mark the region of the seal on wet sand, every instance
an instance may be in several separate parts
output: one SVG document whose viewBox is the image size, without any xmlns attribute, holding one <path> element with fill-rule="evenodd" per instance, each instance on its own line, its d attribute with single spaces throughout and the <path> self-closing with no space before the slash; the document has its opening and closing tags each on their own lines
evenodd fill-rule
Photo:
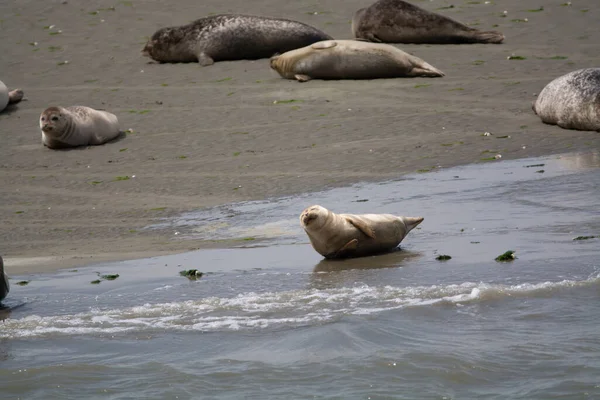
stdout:
<svg viewBox="0 0 600 400">
<path fill-rule="evenodd" d="M 270 61 L 270 66 L 286 79 L 294 79 L 303 82 L 313 79 L 368 79 L 406 77 L 444 77 L 444 73 L 418 57 L 409 54 L 391 45 L 353 40 L 328 40 L 315 43 L 309 46 L 289 51 L 283 54 L 272 57 Z"/>
<path fill-rule="evenodd" d="M 542 122 L 559 126 L 565 129 L 592 131 L 600 131 L 600 68 L 587 68 L 570 72 L 555 79 L 546 85 L 532 105 L 533 111 L 541 118 Z"/>
<path fill-rule="evenodd" d="M 504 35 L 496 31 L 481 31 L 467 26 L 450 18 L 426 10 L 402 0 L 380 0 L 365 8 L 359 9 L 354 15 L 352 22 L 352 30 L 355 37 L 364 39 L 374 42 L 397 43 L 457 44 L 474 43 L 501 43 L 504 39 Z"/>
<path fill-rule="evenodd" d="M 42 143 L 49 148 L 55 149 L 91 145 L 101 145 L 119 136 L 120 134 L 117 117 L 109 112 L 98 110 L 83 106 L 72 106 L 70 107 L 50 107 L 43 111 L 40 117 L 40 126 L 42 133 Z"/>
<path fill-rule="evenodd" d="M 7 295 L 10 289 L 9 281 L 7 276 L 4 270 L 4 265 L 2 257 L 0 255 L 0 301 L 2 301 Z"/>
<path fill-rule="evenodd" d="M 9 104 L 15 104 L 20 102 L 23 98 L 24 94 L 21 89 L 17 89 L 9 91 L 5 84 L 0 80 L 0 112 L 4 110 Z"/>
<path fill-rule="evenodd" d="M 397 247 L 410 231 L 420 224 L 425 219 L 421 217 L 407 217 L 388 214 L 364 214 L 360 215 L 346 214 L 336 214 L 320 205 L 314 205 L 305 209 L 300 216 L 300 222 L 307 234 L 314 249 L 323 256 L 330 259 L 366 256 L 390 251 Z"/>
<path fill-rule="evenodd" d="M 210 65 L 217 61 L 267 58 L 279 53 L 309 45 L 318 41 L 332 39 L 329 35 L 315 28 L 300 22 L 284 19 L 246 15 L 232 14 L 223 14 L 201 18 L 185 26 L 163 28 L 154 33 L 142 51 L 142 54 L 162 63 L 197 62 L 204 66 Z"/>
</svg>

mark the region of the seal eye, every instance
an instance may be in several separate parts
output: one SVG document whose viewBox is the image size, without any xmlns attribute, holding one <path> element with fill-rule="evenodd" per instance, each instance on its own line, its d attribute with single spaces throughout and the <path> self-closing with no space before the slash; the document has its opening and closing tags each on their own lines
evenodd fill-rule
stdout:
<svg viewBox="0 0 600 400">
<path fill-rule="evenodd" d="M 45 117 L 41 117 L 41 120 L 44 121 L 45 121 Z"/>
<path fill-rule="evenodd" d="M 52 117 L 52 121 L 58 121 L 59 118 L 57 116 L 53 116 L 55 117 Z"/>
</svg>

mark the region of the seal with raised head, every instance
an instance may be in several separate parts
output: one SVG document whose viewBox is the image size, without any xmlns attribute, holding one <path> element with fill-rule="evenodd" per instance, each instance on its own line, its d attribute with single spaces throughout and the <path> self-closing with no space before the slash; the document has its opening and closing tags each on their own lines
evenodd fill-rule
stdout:
<svg viewBox="0 0 600 400">
<path fill-rule="evenodd" d="M 294 79 L 303 82 L 313 79 L 368 79 L 406 77 L 444 77 L 444 73 L 418 57 L 409 54 L 391 45 L 353 40 L 328 40 L 315 43 L 309 46 L 289 51 L 280 55 L 273 56 L 270 61 L 270 66 L 282 76 L 287 79 Z"/>
<path fill-rule="evenodd" d="M 72 106 L 70 107 L 50 107 L 43 111 L 40 117 L 40 126 L 42 133 L 42 143 L 49 148 L 55 149 L 91 145 L 101 145 L 115 138 L 120 135 L 118 120 L 116 116 L 108 112 L 83 106 Z"/>
<path fill-rule="evenodd" d="M 15 104 L 20 102 L 23 98 L 24 94 L 21 89 L 17 89 L 9 91 L 5 84 L 0 80 L 0 112 L 4 110 L 9 104 Z"/>
<path fill-rule="evenodd" d="M 0 255 L 0 301 L 2 301 L 7 295 L 10 290 L 10 286 L 8 278 L 4 270 L 4 265 L 2 257 Z"/>
<path fill-rule="evenodd" d="M 300 216 L 300 222 L 308 236 L 314 249 L 323 256 L 330 259 L 366 256 L 390 251 L 397 247 L 410 231 L 420 224 L 425 219 L 421 217 L 407 217 L 388 214 L 364 214 L 360 215 L 346 214 L 336 214 L 320 205 L 314 205 L 305 209 Z"/>
<path fill-rule="evenodd" d="M 162 28 L 155 32 L 142 50 L 142 54 L 162 63 L 197 62 L 204 66 L 210 65 L 217 61 L 267 58 L 279 53 L 309 45 L 318 41 L 332 39 L 329 35 L 315 28 L 300 22 L 290 20 L 248 15 L 228 14 L 222 14 L 202 18 L 183 26 Z"/>
<path fill-rule="evenodd" d="M 505 37 L 501 32 L 493 31 L 482 31 L 472 28 L 445 16 L 431 12 L 402 0 L 380 0 L 365 8 L 359 9 L 354 15 L 352 22 L 352 30 L 355 37 L 374 42 L 397 43 L 434 44 L 501 43 Z"/>
<path fill-rule="evenodd" d="M 592 131 L 600 131 L 600 68 L 587 68 L 570 72 L 555 79 L 546 85 L 532 105 L 533 111 L 541 118 L 542 122 L 559 126 L 565 129 Z"/>
</svg>

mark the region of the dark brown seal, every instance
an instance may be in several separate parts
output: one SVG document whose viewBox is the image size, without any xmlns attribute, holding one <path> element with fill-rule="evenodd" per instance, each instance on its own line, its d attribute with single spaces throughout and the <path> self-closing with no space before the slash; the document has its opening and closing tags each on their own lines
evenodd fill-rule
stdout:
<svg viewBox="0 0 600 400">
<path fill-rule="evenodd" d="M 501 43 L 504 39 L 504 35 L 496 31 L 481 31 L 467 26 L 450 18 L 426 10 L 402 0 L 380 0 L 366 8 L 359 9 L 355 14 L 352 23 L 352 30 L 355 37 L 374 42 L 396 43 L 445 44 L 486 43 Z"/>
<path fill-rule="evenodd" d="M 228 14 L 222 14 L 199 19 L 187 25 L 176 27 L 163 28 L 155 32 L 142 51 L 144 55 L 162 63 L 191 62 L 198 62 L 204 66 L 212 64 L 216 61 L 269 58 L 275 54 L 284 52 L 309 45 L 322 40 L 332 39 L 329 35 L 315 28 L 300 22 L 284 19 L 246 15 Z"/>
<path fill-rule="evenodd" d="M 556 125 L 566 129 L 593 131 L 600 131 L 600 68 L 587 68 L 570 72 L 553 80 L 545 86 L 532 106 L 533 110 L 541 119 L 544 123 Z"/>
<path fill-rule="evenodd" d="M 2 257 L 0 255 L 0 301 L 2 301 L 7 295 L 10 289 L 10 287 L 8 279 L 4 271 L 4 265 Z"/>
</svg>

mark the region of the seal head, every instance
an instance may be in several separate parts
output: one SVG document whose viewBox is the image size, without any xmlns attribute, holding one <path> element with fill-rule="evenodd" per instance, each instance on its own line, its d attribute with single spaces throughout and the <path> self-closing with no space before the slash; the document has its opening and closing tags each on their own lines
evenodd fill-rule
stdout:
<svg viewBox="0 0 600 400">
<path fill-rule="evenodd" d="M 40 122 L 40 128 L 44 134 L 53 137 L 60 137 L 65 130 L 67 124 L 67 120 L 64 116 L 61 109 L 58 107 L 49 107 L 41 113 L 39 124 Z"/>
</svg>

